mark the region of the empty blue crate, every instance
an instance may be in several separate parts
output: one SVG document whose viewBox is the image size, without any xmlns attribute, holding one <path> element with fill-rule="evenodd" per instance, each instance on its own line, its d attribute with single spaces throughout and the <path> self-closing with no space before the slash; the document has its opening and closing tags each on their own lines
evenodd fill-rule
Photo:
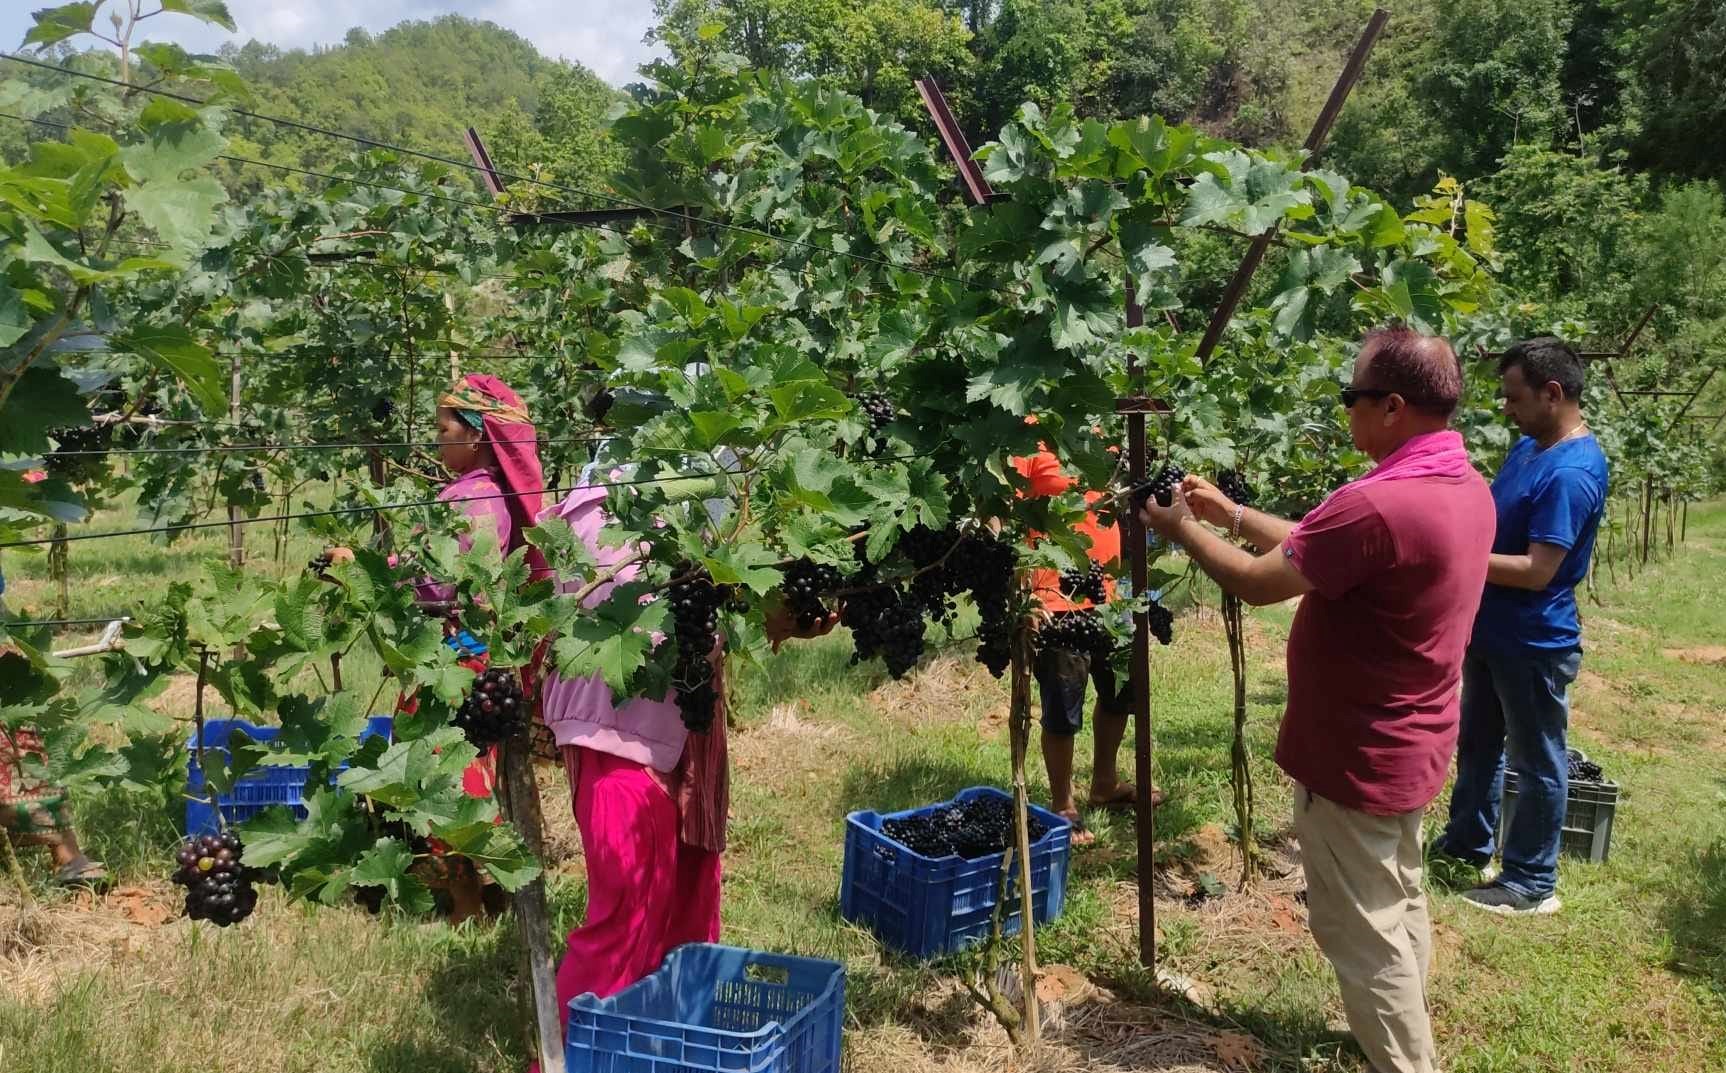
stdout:
<svg viewBox="0 0 1726 1073">
<path fill-rule="evenodd" d="M 261 765 L 239 778 L 231 793 L 218 795 L 217 803 L 225 820 L 230 824 L 244 821 L 273 805 L 289 806 L 300 819 L 307 814 L 303 803 L 309 765 Z M 215 813 L 205 796 L 205 781 L 198 760 L 198 743 L 195 731 L 188 739 L 186 829 L 189 835 L 216 833 L 218 829 Z M 280 732 L 278 727 L 257 725 L 238 719 L 211 719 L 204 722 L 204 746 L 206 750 L 226 753 L 233 732 L 237 730 L 258 743 L 273 741 Z M 372 716 L 360 740 L 381 734 L 387 739 L 393 731 L 393 718 L 389 716 Z"/>
<path fill-rule="evenodd" d="M 859 810 L 847 816 L 840 910 L 844 919 L 868 926 L 887 944 L 919 959 L 953 953 L 986 938 L 991 928 L 1004 852 L 970 860 L 954 855 L 931 860 L 892 840 L 881 829 L 886 821 L 925 814 L 986 795 L 1010 801 L 1011 796 L 994 787 L 973 787 L 959 793 L 950 801 L 890 814 Z M 1071 835 L 1069 822 L 1053 812 L 1030 805 L 1030 815 L 1047 829 L 1029 848 L 1034 919 L 1040 924 L 1058 917 L 1063 909 L 1069 863 Z M 1023 926 L 1018 894 L 1019 865 L 1011 867 L 1003 932 L 1014 935 Z"/>
<path fill-rule="evenodd" d="M 845 972 L 840 963 L 708 944 L 688 944 L 672 950 L 658 971 L 607 999 L 589 994 L 570 1000 L 565 1046 L 568 1073 L 839 1073 L 844 1010 Z"/>
</svg>

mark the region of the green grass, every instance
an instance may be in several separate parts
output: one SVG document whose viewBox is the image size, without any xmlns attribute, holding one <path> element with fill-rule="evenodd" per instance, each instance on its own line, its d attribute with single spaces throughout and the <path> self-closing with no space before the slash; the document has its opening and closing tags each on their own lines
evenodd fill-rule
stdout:
<svg viewBox="0 0 1726 1073">
<path fill-rule="evenodd" d="M 1600 576 L 1600 606 L 1587 605 L 1585 672 L 1575 691 L 1574 739 L 1624 786 L 1608 864 L 1563 863 L 1561 915 L 1528 922 L 1485 917 L 1434 891 L 1438 955 L 1431 989 L 1444 1068 L 1454 1073 L 1626 1070 L 1688 1072 L 1726 1067 L 1726 673 L 1679 657 L 1683 650 L 1721 643 L 1726 613 L 1726 505 L 1692 509 L 1689 544 L 1635 578 Z M 247 925 L 221 932 L 183 922 L 143 928 L 59 898 L 28 957 L 0 920 L 0 1048 L 8 1072 L 113 1070 L 466 1071 L 523 1069 L 523 1046 L 510 992 L 517 942 L 510 926 L 460 929 L 399 917 L 291 906 L 272 893 Z M 852 1070 L 1000 1068 L 1003 1060 L 969 1003 L 947 983 L 964 959 L 921 965 L 893 955 L 837 914 L 843 819 L 849 809 L 909 807 L 1007 777 L 1006 692 L 958 651 L 905 684 L 848 664 L 844 637 L 796 646 L 763 667 L 738 672 L 732 841 L 724 887 L 727 942 L 836 958 L 849 967 L 848 1060 Z M 1303 929 L 1277 929 L 1269 907 L 1294 889 L 1289 882 L 1195 906 L 1159 898 L 1162 965 L 1207 987 L 1213 1008 L 1183 1012 L 1219 1027 L 1242 1027 L 1263 1041 L 1268 1070 L 1362 1070 L 1358 1056 L 1334 1028 L 1341 1015 L 1333 979 Z M 1152 655 L 1158 779 L 1172 799 L 1158 814 L 1158 858 L 1171 878 L 1228 869 L 1228 663 L 1216 615 L 1184 615 L 1175 646 Z M 1069 963 L 1130 1001 L 1157 1001 L 1150 975 L 1136 965 L 1132 892 L 1134 830 L 1130 817 L 1094 816 L 1098 845 L 1076 854 L 1066 914 L 1038 938 L 1043 961 Z M 1283 696 L 1281 665 L 1287 607 L 1251 616 L 1251 737 L 1261 840 L 1274 847 L 1289 823 L 1288 785 L 1269 760 Z M 133 881 L 161 885 L 174 832 L 172 802 L 145 797 L 78 802 L 86 839 Z M 188 549 L 119 541 L 106 561 L 75 547 L 75 610 L 104 611 L 194 570 Z M 563 869 L 552 890 L 560 930 L 579 920 L 585 898 L 578 867 Z M 8 576 L 33 602 L 39 562 L 7 559 Z M 547 797 L 547 813 L 568 829 L 566 799 Z M 195 548 L 220 554 L 221 532 Z"/>
</svg>

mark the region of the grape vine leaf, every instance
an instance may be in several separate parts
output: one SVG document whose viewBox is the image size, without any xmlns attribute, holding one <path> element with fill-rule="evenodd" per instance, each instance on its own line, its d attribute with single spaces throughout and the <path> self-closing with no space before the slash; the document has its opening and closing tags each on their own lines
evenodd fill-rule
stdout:
<svg viewBox="0 0 1726 1073">
<path fill-rule="evenodd" d="M 227 5 L 224 0 L 161 0 L 161 10 L 189 15 L 202 21 L 219 27 L 233 33 L 237 31 L 237 27 Z"/>
<path fill-rule="evenodd" d="M 10 284 L 4 277 L 0 277 L 0 347 L 8 347 L 15 343 L 33 328 L 34 322 L 26 307 L 24 295 Z"/>
<path fill-rule="evenodd" d="M 80 2 L 68 3 L 58 7 L 41 9 L 33 13 L 34 24 L 23 40 L 22 47 L 34 45 L 44 49 L 77 34 L 90 32 L 99 2 Z"/>
<path fill-rule="evenodd" d="M 560 673 L 574 678 L 600 674 L 616 696 L 627 696 L 631 677 L 642 665 L 653 646 L 653 633 L 664 629 L 669 604 L 663 600 L 641 602 L 653 587 L 640 581 L 615 586 L 604 601 L 585 612 L 571 605 L 562 622 L 557 640 L 553 644 L 553 655 Z"/>
<path fill-rule="evenodd" d="M 52 446 L 47 434 L 50 429 L 62 426 L 88 426 L 91 417 L 75 384 L 50 365 L 38 364 L 25 369 L 6 401 L 4 421 L 0 421 L 0 452 L 30 454 L 46 451 Z"/>
<path fill-rule="evenodd" d="M 348 884 L 355 886 L 382 887 L 391 900 L 414 912 L 429 912 L 436 906 L 430 891 L 418 878 L 408 874 L 414 863 L 414 854 L 403 842 L 394 838 L 379 839 L 372 849 L 366 852 L 348 874 Z"/>
<path fill-rule="evenodd" d="M 779 584 L 781 576 L 776 566 L 777 556 L 758 539 L 759 533 L 746 530 L 729 543 L 712 548 L 701 560 L 716 583 L 741 585 L 759 594 L 766 594 Z"/>
<path fill-rule="evenodd" d="M 193 339 L 184 324 L 176 323 L 167 325 L 137 325 L 113 339 L 113 349 L 135 353 L 179 379 L 187 388 L 207 415 L 224 412 L 228 405 L 221 372 L 211 352 Z"/>
</svg>

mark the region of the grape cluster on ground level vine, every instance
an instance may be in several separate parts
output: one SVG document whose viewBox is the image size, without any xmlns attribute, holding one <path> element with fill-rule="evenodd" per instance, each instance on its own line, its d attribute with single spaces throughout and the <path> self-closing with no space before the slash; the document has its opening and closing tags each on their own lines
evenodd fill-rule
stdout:
<svg viewBox="0 0 1726 1073">
<path fill-rule="evenodd" d="M 871 436 L 878 438 L 883 436 L 886 428 L 896 417 L 895 407 L 890 398 L 882 393 L 864 393 L 854 396 L 854 400 L 863 412 L 869 423 Z"/>
<path fill-rule="evenodd" d="M 55 428 L 48 433 L 59 446 L 45 458 L 45 468 L 49 475 L 74 484 L 83 484 L 100 478 L 107 473 L 107 453 L 111 446 L 113 437 L 113 427 L 109 425 Z"/>
<path fill-rule="evenodd" d="M 1076 569 L 1062 571 L 1060 578 L 1060 591 L 1071 600 L 1088 600 L 1100 603 L 1107 599 L 1106 584 L 1106 573 L 1101 565 L 1092 561 L 1085 570 Z"/>
<path fill-rule="evenodd" d="M 1240 506 L 1252 506 L 1256 499 L 1255 491 L 1239 472 L 1231 469 L 1220 472 L 1216 482 L 1217 489 L 1231 501 Z"/>
<path fill-rule="evenodd" d="M 192 920 L 208 920 L 223 927 L 238 923 L 252 913 L 258 897 L 254 884 L 256 872 L 243 865 L 244 845 L 237 835 L 229 832 L 217 835 L 194 836 L 183 843 L 177 855 L 177 868 L 172 878 L 175 883 L 186 888 L 185 912 Z"/>
<path fill-rule="evenodd" d="M 1154 477 L 1134 489 L 1133 496 L 1135 507 L 1142 507 L 1148 498 L 1154 497 L 1159 506 L 1167 507 L 1172 504 L 1174 491 L 1187 476 L 1186 471 L 1178 464 L 1171 462 L 1165 464 Z"/>
<path fill-rule="evenodd" d="M 1045 650 L 1064 650 L 1086 655 L 1106 654 L 1111 646 L 1111 638 L 1098 612 L 1090 609 L 1057 612 L 1052 615 L 1049 622 L 1037 631 L 1038 648 Z"/>
</svg>

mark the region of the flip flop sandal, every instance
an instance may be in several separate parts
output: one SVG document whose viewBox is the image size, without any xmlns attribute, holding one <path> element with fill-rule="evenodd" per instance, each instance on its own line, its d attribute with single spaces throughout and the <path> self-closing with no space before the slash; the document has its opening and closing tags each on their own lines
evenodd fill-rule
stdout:
<svg viewBox="0 0 1726 1073">
<path fill-rule="evenodd" d="M 70 889 L 85 889 L 95 892 L 105 891 L 111 885 L 111 879 L 104 866 L 83 855 L 80 855 L 56 871 L 55 880 L 58 885 Z"/>
</svg>

